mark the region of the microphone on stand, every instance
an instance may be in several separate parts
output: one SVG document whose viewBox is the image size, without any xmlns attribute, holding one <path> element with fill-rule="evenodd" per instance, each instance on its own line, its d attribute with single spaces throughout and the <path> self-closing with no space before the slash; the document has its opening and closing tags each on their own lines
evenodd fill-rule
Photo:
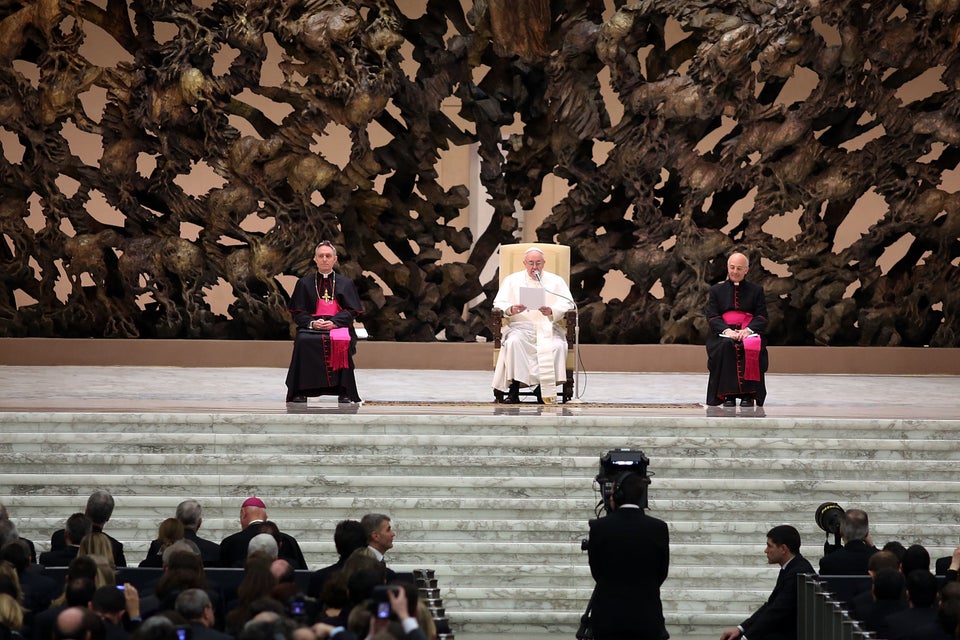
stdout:
<svg viewBox="0 0 960 640">
<path fill-rule="evenodd" d="M 575 316 L 575 345 L 574 368 L 574 397 L 579 401 L 579 334 L 580 330 L 579 321 L 579 309 L 577 303 L 572 298 L 546 289 L 543 285 L 540 272 L 539 270 L 534 270 L 533 274 L 536 279 L 543 289 L 547 292 L 571 302 L 574 306 Z"/>
</svg>

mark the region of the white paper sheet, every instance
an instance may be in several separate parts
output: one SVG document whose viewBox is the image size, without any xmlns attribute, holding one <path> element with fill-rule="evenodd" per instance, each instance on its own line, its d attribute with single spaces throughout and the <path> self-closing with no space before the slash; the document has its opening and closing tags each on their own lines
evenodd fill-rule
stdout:
<svg viewBox="0 0 960 640">
<path fill-rule="evenodd" d="M 519 287 L 519 303 L 529 309 L 538 309 L 545 305 L 545 290 L 538 287 Z"/>
</svg>

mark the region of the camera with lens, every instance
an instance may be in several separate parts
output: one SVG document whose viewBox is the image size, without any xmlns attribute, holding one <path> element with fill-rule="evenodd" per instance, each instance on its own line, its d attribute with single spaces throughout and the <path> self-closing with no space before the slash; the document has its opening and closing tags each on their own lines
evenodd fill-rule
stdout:
<svg viewBox="0 0 960 640">
<path fill-rule="evenodd" d="M 298 622 L 306 624 L 311 623 L 316 619 L 317 603 L 315 599 L 309 597 L 302 593 L 298 593 L 287 599 L 287 612 L 290 618 Z"/>
<path fill-rule="evenodd" d="M 649 465 L 649 460 L 642 450 L 622 448 L 609 451 L 600 457 L 598 473 L 594 480 L 595 486 L 599 488 L 600 500 L 596 506 L 595 513 L 597 517 L 610 513 L 615 509 L 615 505 L 618 501 L 617 490 L 619 483 L 629 475 L 637 475 L 643 478 L 644 491 L 642 499 L 637 506 L 642 510 L 648 509 L 648 501 L 647 488 L 650 483 L 650 475 L 647 470 Z M 585 551 L 588 547 L 588 540 L 582 539 L 580 548 Z"/>
<path fill-rule="evenodd" d="M 824 502 L 815 510 L 815 521 L 819 528 L 827 534 L 827 540 L 825 544 L 825 549 L 830 546 L 829 539 L 830 534 L 834 535 L 834 548 L 839 548 L 841 545 L 841 539 L 840 532 L 844 517 L 845 511 L 837 502 Z"/>
</svg>

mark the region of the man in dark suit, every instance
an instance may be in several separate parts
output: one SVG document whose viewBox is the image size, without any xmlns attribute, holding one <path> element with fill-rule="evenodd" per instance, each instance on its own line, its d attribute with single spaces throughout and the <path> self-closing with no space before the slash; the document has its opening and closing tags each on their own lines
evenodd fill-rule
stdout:
<svg viewBox="0 0 960 640">
<path fill-rule="evenodd" d="M 856 619 L 861 621 L 863 627 L 867 630 L 875 633 L 877 638 L 886 638 L 890 637 L 887 618 L 907 608 L 908 604 L 904 597 L 904 576 L 896 569 L 888 568 L 878 570 L 874 576 L 871 592 L 864 594 L 870 597 L 870 602 L 861 604 L 857 603 L 854 613 Z M 859 595 L 857 600 L 862 599 Z"/>
<path fill-rule="evenodd" d="M 267 521 L 267 513 L 265 504 L 260 498 L 250 497 L 242 503 L 240 514 L 241 531 L 227 537 L 220 543 L 220 567 L 243 567 L 247 557 L 247 548 L 251 539 L 262 532 L 261 525 Z M 288 553 L 285 557 L 297 559 L 292 563 L 296 569 L 307 569 L 298 541 L 288 534 L 278 532 L 278 545 L 282 542 Z"/>
<path fill-rule="evenodd" d="M 37 556 L 34 543 L 30 540 L 22 537 L 9 517 L 9 514 L 5 505 L 0 502 L 0 529 L 6 528 L 5 534 L 0 534 L 1 546 L 5 546 L 8 542 L 12 542 L 14 537 L 25 543 L 29 549 L 30 557 L 30 562 L 36 564 L 37 562 Z M 10 534 L 16 534 L 13 536 Z"/>
<path fill-rule="evenodd" d="M 790 525 L 780 525 L 771 529 L 767 534 L 767 541 L 765 551 L 769 564 L 778 564 L 781 568 L 776 584 L 768 600 L 753 614 L 739 625 L 723 632 L 720 640 L 736 640 L 744 635 L 749 640 L 797 640 L 797 587 L 796 583 L 798 574 L 815 574 L 813 567 L 800 553 L 801 538 L 798 531 Z"/>
<path fill-rule="evenodd" d="M 39 563 L 46 567 L 57 567 L 68 566 L 73 559 L 77 557 L 81 540 L 92 531 L 92 522 L 85 514 L 80 512 L 72 514 L 67 520 L 65 528 L 59 531 L 63 544 L 46 552 L 40 554 Z"/>
<path fill-rule="evenodd" d="M 92 522 L 94 532 L 103 532 L 103 528 L 112 516 L 115 504 L 113 497 L 109 492 L 102 490 L 96 490 L 88 499 L 84 513 Z M 107 534 L 111 543 L 114 559 L 115 567 L 126 567 L 123 544 Z M 51 552 L 65 546 L 63 530 L 58 530 L 51 535 Z M 74 543 L 79 545 L 79 539 Z"/>
<path fill-rule="evenodd" d="M 206 591 L 199 589 L 187 589 L 180 593 L 175 600 L 175 611 L 190 623 L 192 640 L 233 640 L 233 636 L 220 632 L 213 628 L 216 618 L 213 605 Z"/>
<path fill-rule="evenodd" d="M 954 634 L 945 632 L 938 619 L 937 592 L 937 582 L 935 577 L 929 570 L 917 569 L 909 573 L 906 578 L 906 589 L 909 608 L 886 617 L 887 633 L 885 637 L 891 640 L 952 640 Z"/>
<path fill-rule="evenodd" d="M 645 514 L 642 508 L 646 479 L 639 473 L 630 473 L 616 482 L 610 502 L 614 510 L 608 516 L 590 521 L 588 548 L 589 567 L 596 584 L 592 601 L 592 627 L 596 640 L 659 640 L 669 637 L 665 626 L 659 589 L 667 577 L 669 564 L 669 535 L 666 523 Z"/>
<path fill-rule="evenodd" d="M 307 592 L 310 597 L 319 598 L 324 585 L 331 576 L 342 569 L 347 559 L 355 550 L 363 548 L 367 545 L 367 539 L 366 532 L 359 521 L 351 520 L 343 520 L 336 525 L 334 536 L 335 547 L 339 557 L 336 563 L 319 569 L 311 575 Z"/>
<path fill-rule="evenodd" d="M 894 571 L 900 578 L 900 583 L 898 587 L 898 596 L 906 607 L 906 601 L 903 597 L 903 578 L 899 570 L 899 560 L 893 552 L 881 550 L 872 555 L 868 562 L 868 571 L 871 578 L 871 588 L 857 595 L 852 599 L 850 610 L 855 619 L 866 622 L 868 617 L 875 612 L 877 599 L 881 597 L 877 592 L 877 577 L 883 570 Z M 887 573 L 886 583 L 880 588 L 884 598 L 888 598 L 891 588 L 889 581 L 889 574 Z"/>
<path fill-rule="evenodd" d="M 182 502 L 177 506 L 175 516 L 184 526 L 184 538 L 194 543 L 199 550 L 202 561 L 205 568 L 218 567 L 220 560 L 220 544 L 201 538 L 196 534 L 202 523 L 202 507 L 197 500 L 190 499 Z M 148 559 L 160 554 L 160 540 L 153 540 L 146 555 Z"/>
<path fill-rule="evenodd" d="M 859 509 L 848 509 L 843 514 L 840 526 L 840 535 L 844 542 L 841 548 L 830 546 L 831 551 L 822 557 L 819 564 L 821 576 L 867 576 L 869 559 L 878 551 L 869 540 L 869 525 L 867 513 Z M 869 583 L 852 580 L 840 580 L 830 583 L 836 597 L 848 610 L 853 599 L 860 593 L 869 589 Z"/>
</svg>

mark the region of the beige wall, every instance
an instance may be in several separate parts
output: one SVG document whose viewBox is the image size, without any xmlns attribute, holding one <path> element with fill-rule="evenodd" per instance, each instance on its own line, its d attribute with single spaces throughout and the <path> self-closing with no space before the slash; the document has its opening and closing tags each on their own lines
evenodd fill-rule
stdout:
<svg viewBox="0 0 960 640">
<path fill-rule="evenodd" d="M 166 366 L 189 367 L 288 367 L 293 342 L 275 341 L 144 340 L 82 340 L 30 338 L 12 339 L 0 339 L 0 365 L 21 366 Z M 837 374 L 960 375 L 960 349 L 882 348 L 876 347 L 769 347 L 774 373 Z M 355 362 L 360 369 L 413 369 L 494 370 L 492 345 L 480 343 L 405 343 L 360 341 Z M 584 371 L 706 373 L 706 357 L 703 345 L 581 345 L 580 353 Z"/>
</svg>

